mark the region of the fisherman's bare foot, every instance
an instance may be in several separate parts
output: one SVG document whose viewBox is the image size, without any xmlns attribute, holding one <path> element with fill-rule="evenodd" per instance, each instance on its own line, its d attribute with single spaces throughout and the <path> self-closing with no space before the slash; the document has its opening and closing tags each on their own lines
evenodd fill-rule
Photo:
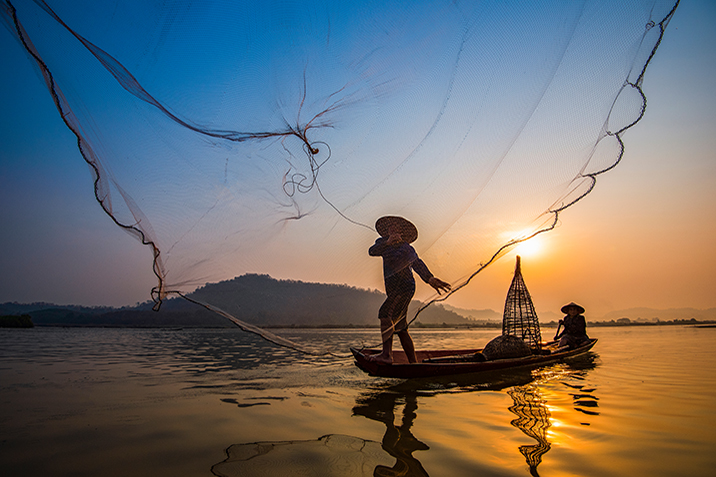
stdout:
<svg viewBox="0 0 716 477">
<path fill-rule="evenodd" d="M 380 364 L 392 364 L 392 357 L 388 355 L 387 356 L 381 353 L 382 354 L 372 355 L 368 356 L 368 360 L 375 363 Z"/>
</svg>

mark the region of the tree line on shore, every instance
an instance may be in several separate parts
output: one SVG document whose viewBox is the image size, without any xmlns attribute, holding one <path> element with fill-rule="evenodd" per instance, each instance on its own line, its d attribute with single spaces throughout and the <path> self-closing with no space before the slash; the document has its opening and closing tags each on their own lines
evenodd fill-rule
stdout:
<svg viewBox="0 0 716 477">
<path fill-rule="evenodd" d="M 380 291 L 362 289 L 346 285 L 312 283 L 293 280 L 277 280 L 267 275 L 247 274 L 230 280 L 205 285 L 189 295 L 191 298 L 211 304 L 246 322 L 262 327 L 378 327 L 377 312 L 386 296 Z M 60 306 L 48 303 L 21 304 L 15 303 L 0 304 L 0 315 L 11 315 L 12 319 L 2 321 L 8 324 L 25 314 L 33 324 L 49 326 L 201 327 L 234 327 L 233 323 L 213 312 L 180 298 L 165 300 L 159 312 L 152 311 L 152 302 L 121 308 L 106 307 Z M 683 324 L 706 324 L 716 322 L 716 309 L 702 310 L 688 309 L 658 310 L 635 308 L 611 313 L 600 319 L 587 318 L 589 326 L 633 326 Z M 501 314 L 492 310 L 467 310 L 436 304 L 423 311 L 412 326 L 417 327 L 446 327 L 501 328 Z M 557 327 L 557 321 L 541 322 L 543 327 Z M 409 316 L 413 316 L 420 303 L 413 301 Z M 635 317 L 631 320 L 625 314 Z"/>
<path fill-rule="evenodd" d="M 230 280 L 205 285 L 188 296 L 193 299 L 210 304 L 230 313 L 241 320 L 261 327 L 357 327 L 378 326 L 377 313 L 385 297 L 384 293 L 349 286 L 274 279 L 267 275 L 248 274 Z M 15 314 L 22 313 L 30 315 L 35 324 L 62 326 L 118 326 L 151 327 L 177 326 L 186 327 L 234 327 L 230 321 L 200 306 L 180 298 L 165 300 L 159 312 L 151 311 L 151 302 L 123 308 L 70 306 L 64 307 L 46 303 L 28 304 L 6 303 L 0 305 L 0 314 Z M 430 307 L 421 313 L 418 319 L 422 324 L 441 325 L 467 325 L 474 322 L 439 305 Z M 411 304 L 411 311 L 416 310 L 420 303 L 416 301 Z"/>
</svg>

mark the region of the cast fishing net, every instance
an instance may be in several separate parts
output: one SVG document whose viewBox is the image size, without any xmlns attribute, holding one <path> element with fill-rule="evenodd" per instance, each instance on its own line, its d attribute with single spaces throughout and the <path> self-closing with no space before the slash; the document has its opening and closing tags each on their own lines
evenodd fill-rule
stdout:
<svg viewBox="0 0 716 477">
<path fill-rule="evenodd" d="M 641 88 L 644 72 L 676 7 L 674 1 L 645 0 L 388 2 L 384 1 L 83 1 L 3 0 L 1 14 L 7 28 L 43 76 L 51 96 L 93 172 L 96 199 L 114 222 L 147 245 L 157 282 L 150 294 L 158 307 L 167 296 L 192 292 L 196 287 L 253 271 L 297 279 L 380 288 L 382 266 L 365 252 L 377 236 L 372 224 L 382 215 L 401 215 L 413 221 L 421 232 L 414 246 L 434 274 L 453 283 L 455 290 L 514 243 L 554 226 L 560 212 L 593 189 L 596 176 L 614 167 L 623 156 L 622 133 L 642 117 L 646 103 Z M 416 298 L 429 299 L 424 287 Z"/>
</svg>

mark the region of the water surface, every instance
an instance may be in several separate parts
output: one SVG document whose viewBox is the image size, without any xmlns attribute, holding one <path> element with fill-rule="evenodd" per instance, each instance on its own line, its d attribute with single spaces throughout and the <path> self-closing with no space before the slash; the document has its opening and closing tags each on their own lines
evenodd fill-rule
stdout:
<svg viewBox="0 0 716 477">
<path fill-rule="evenodd" d="M 0 466 L 11 475 L 138 475 L 210 476 L 215 475 L 290 475 L 527 476 L 531 475 L 634 476 L 711 476 L 716 465 L 716 409 L 714 405 L 716 351 L 712 350 L 716 329 L 666 326 L 650 327 L 589 328 L 589 334 L 600 339 L 592 354 L 566 363 L 508 373 L 482 374 L 438 380 L 400 380 L 368 377 L 347 358 L 305 356 L 270 344 L 237 329 L 159 330 L 63 328 L 0 329 Z M 351 344 L 376 343 L 378 330 L 282 330 L 279 334 L 310 346 L 328 346 L 344 355 Z M 413 333 L 418 348 L 465 348 L 483 345 L 499 331 L 417 330 Z"/>
</svg>

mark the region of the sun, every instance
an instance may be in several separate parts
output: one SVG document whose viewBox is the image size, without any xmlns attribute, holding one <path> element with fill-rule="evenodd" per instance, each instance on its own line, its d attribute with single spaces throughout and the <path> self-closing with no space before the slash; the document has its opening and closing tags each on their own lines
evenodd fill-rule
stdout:
<svg viewBox="0 0 716 477">
<path fill-rule="evenodd" d="M 516 254 L 525 257 L 535 257 L 541 255 L 544 249 L 542 238 L 538 236 L 532 238 L 520 243 L 516 246 L 514 250 Z"/>
</svg>

